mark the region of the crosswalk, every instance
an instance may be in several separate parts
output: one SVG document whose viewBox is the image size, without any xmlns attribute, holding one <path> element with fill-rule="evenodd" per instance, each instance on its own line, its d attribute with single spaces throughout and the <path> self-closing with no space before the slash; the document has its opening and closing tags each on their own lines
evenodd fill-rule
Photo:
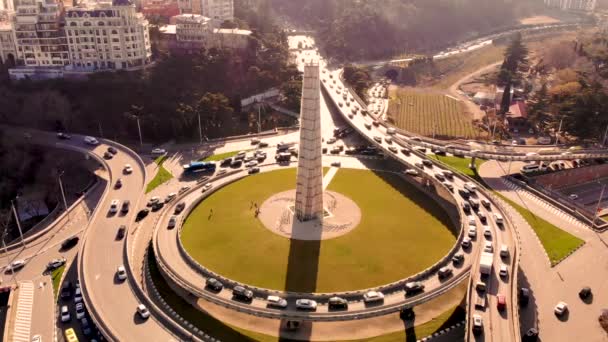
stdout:
<svg viewBox="0 0 608 342">
<path fill-rule="evenodd" d="M 504 178 L 501 178 L 502 181 L 508 189 L 515 192 L 519 195 L 523 197 L 534 201 L 538 204 L 542 206 L 547 210 L 553 214 L 570 223 L 578 227 L 588 229 L 590 227 L 571 215 L 556 207 L 548 202 L 529 192 L 525 190 L 516 184 Z"/>
<path fill-rule="evenodd" d="M 34 286 L 33 282 L 29 281 L 27 282 L 20 282 L 18 297 L 13 334 L 13 341 L 18 342 L 30 342 L 30 331 L 34 297 Z"/>
</svg>

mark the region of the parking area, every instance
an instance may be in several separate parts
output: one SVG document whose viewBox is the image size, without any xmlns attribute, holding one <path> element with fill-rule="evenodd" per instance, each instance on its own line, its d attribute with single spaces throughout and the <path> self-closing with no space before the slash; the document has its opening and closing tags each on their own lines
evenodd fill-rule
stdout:
<svg viewBox="0 0 608 342">
<path fill-rule="evenodd" d="M 558 191 L 565 197 L 592 212 L 596 210 L 599 200 L 599 209 L 602 210 L 608 207 L 608 191 L 605 191 L 600 201 L 600 197 L 602 194 L 602 189 L 606 186 L 608 186 L 608 177 L 589 182 L 572 186 L 563 187 Z"/>
</svg>

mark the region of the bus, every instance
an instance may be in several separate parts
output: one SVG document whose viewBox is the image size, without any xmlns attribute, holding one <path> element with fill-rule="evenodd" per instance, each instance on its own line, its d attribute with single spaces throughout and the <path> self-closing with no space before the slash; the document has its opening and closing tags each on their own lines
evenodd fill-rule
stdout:
<svg viewBox="0 0 608 342">
<path fill-rule="evenodd" d="M 188 173 L 203 172 L 214 172 L 216 169 L 216 163 L 214 162 L 200 162 L 194 161 L 187 164 L 183 165 L 184 172 Z"/>
<path fill-rule="evenodd" d="M 73 328 L 69 328 L 64 331 L 65 338 L 66 342 L 77 342 L 79 341 L 75 332 Z"/>
</svg>

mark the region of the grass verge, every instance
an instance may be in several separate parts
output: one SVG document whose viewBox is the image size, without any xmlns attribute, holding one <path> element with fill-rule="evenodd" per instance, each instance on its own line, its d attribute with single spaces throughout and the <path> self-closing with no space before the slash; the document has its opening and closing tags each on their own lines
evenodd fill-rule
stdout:
<svg viewBox="0 0 608 342">
<path fill-rule="evenodd" d="M 471 158 L 466 158 L 451 156 L 441 156 L 432 154 L 428 157 L 435 159 L 444 163 L 452 167 L 462 173 L 476 180 L 482 184 L 485 184 L 482 179 L 478 174 L 477 171 L 481 165 L 485 161 L 480 159 L 476 158 L 476 169 L 472 170 L 468 167 L 471 163 Z"/>
<path fill-rule="evenodd" d="M 229 185 L 211 195 L 192 212 L 185 222 L 181 237 L 185 248 L 192 257 L 212 270 L 225 276 L 254 286 L 299 292 L 325 292 L 344 291 L 371 287 L 392 282 L 425 269 L 445 255 L 455 242 L 451 221 L 442 208 L 429 197 L 411 186 L 396 175 L 349 169 L 339 169 L 328 189 L 342 194 L 353 200 L 361 208 L 362 216 L 358 226 L 347 234 L 333 239 L 318 241 L 290 240 L 269 231 L 254 215 L 251 203 L 261 204 L 272 195 L 295 188 L 296 169 L 292 168 L 251 176 Z"/>
<path fill-rule="evenodd" d="M 548 222 L 527 209 L 519 205 L 505 197 L 497 193 L 498 195 L 522 215 L 536 233 L 548 256 L 552 266 L 554 266 L 570 253 L 584 243 L 584 241 Z"/>
<path fill-rule="evenodd" d="M 156 175 L 148 184 L 146 188 L 146 193 L 149 193 L 157 187 L 173 178 L 172 174 L 168 170 L 164 168 L 163 164 L 168 157 L 165 155 L 159 157 L 154 161 L 158 166 L 158 171 Z"/>
<path fill-rule="evenodd" d="M 51 276 L 52 280 L 53 290 L 56 298 L 59 288 L 62 276 L 65 270 L 65 265 L 62 265 L 62 266 L 52 271 Z"/>
<path fill-rule="evenodd" d="M 217 154 L 212 155 L 206 158 L 204 158 L 200 161 L 220 161 L 227 158 L 235 156 L 240 151 L 230 151 L 232 152 L 228 152 Z"/>
</svg>

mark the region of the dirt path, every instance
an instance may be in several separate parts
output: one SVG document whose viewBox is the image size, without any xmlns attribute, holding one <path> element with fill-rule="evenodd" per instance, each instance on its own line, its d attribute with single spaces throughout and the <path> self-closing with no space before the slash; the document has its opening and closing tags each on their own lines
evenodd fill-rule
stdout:
<svg viewBox="0 0 608 342">
<path fill-rule="evenodd" d="M 466 111 L 472 114 L 473 119 L 477 119 L 481 120 L 485 116 L 485 112 L 479 109 L 479 106 L 474 103 L 467 98 L 459 89 L 460 85 L 471 79 L 487 72 L 491 70 L 503 62 L 497 62 L 492 64 L 491 64 L 463 77 L 456 82 L 448 89 L 448 93 L 464 103 L 466 107 Z"/>
</svg>

